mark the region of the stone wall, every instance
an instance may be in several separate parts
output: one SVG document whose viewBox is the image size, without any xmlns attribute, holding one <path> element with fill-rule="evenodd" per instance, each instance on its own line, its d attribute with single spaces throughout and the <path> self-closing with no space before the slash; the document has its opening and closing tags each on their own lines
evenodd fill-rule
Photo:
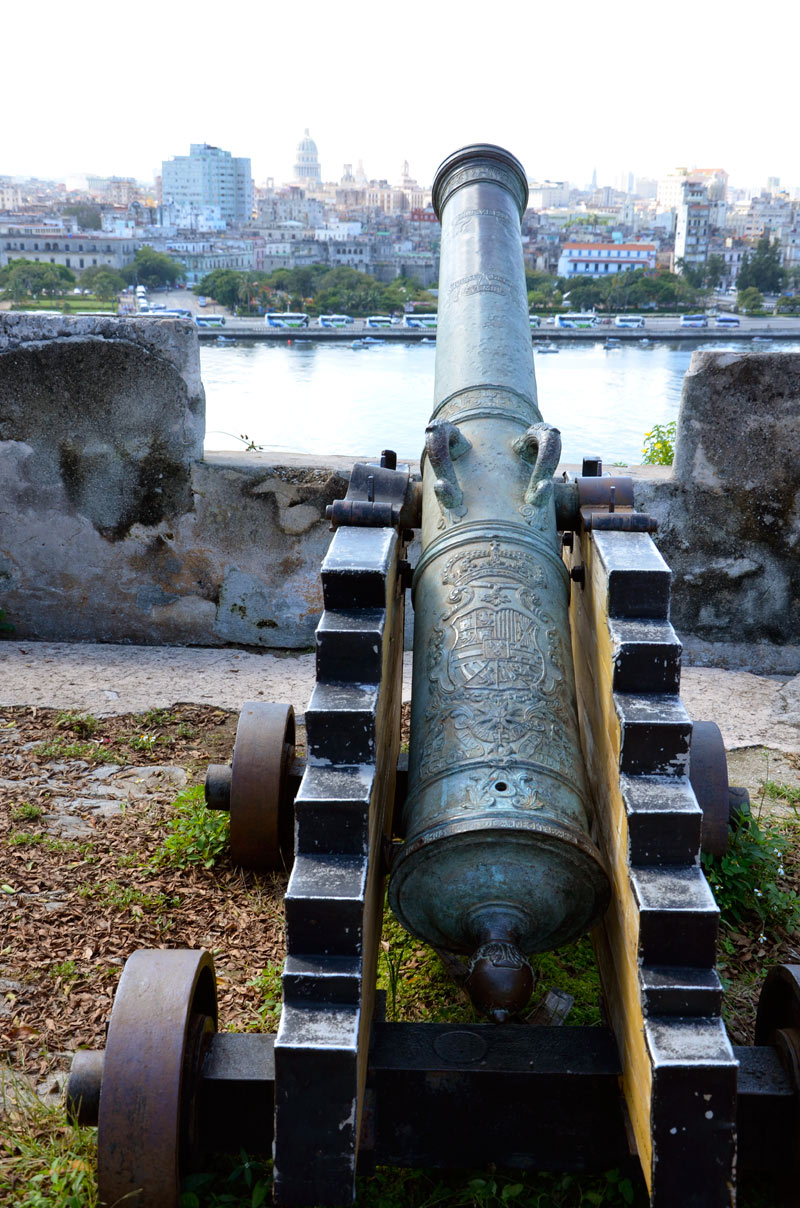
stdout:
<svg viewBox="0 0 800 1208">
<path fill-rule="evenodd" d="M 694 353 L 684 384 L 678 422 L 675 463 L 670 474 L 637 484 L 637 508 L 654 513 L 660 522 L 655 539 L 673 572 L 672 621 L 693 657 L 769 671 L 800 671 L 800 353 L 700 351 Z"/>
<path fill-rule="evenodd" d="M 324 507 L 346 491 L 347 476 L 333 467 L 309 468 L 302 458 L 281 455 L 279 463 L 256 454 L 220 454 L 203 460 L 204 408 L 196 331 L 180 321 L 42 317 L 11 314 L 0 317 L 0 603 L 19 638 L 215 645 L 229 643 L 291 647 L 309 646 L 322 605 L 318 568 L 330 538 Z"/>
<path fill-rule="evenodd" d="M 196 331 L 180 321 L 42 317 L 10 314 L 0 316 L 0 602 L 18 638 L 283 647 L 310 646 L 322 603 L 318 569 L 330 539 L 325 507 L 346 492 L 350 461 L 244 452 L 203 456 L 204 406 Z M 693 659 L 783 673 L 800 671 L 800 354 L 698 352 L 686 377 L 679 421 L 676 462 L 673 470 L 635 470 L 637 506 L 660 519 L 657 542 L 674 572 L 672 620 Z"/>
</svg>

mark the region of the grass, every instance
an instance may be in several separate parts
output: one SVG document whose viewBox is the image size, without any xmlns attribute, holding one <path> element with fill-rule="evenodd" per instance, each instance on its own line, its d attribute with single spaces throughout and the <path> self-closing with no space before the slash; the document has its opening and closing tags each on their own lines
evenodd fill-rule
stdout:
<svg viewBox="0 0 800 1208">
<path fill-rule="evenodd" d="M 43 812 L 41 808 L 28 802 L 23 802 L 17 808 L 12 810 L 10 816 L 12 821 L 35 821 L 41 818 Z"/>
<path fill-rule="evenodd" d="M 20 1208 L 97 1208 L 96 1176 L 96 1129 L 73 1127 L 65 1122 L 63 1108 L 46 1106 L 32 1091 L 26 1080 L 0 1070 L 0 1202 Z"/>
<path fill-rule="evenodd" d="M 65 738 L 54 738 L 47 742 L 39 743 L 36 749 L 39 756 L 45 759 L 72 760 L 82 760 L 94 763 L 119 763 L 123 761 L 120 755 L 97 743 L 89 741 L 70 741 Z"/>
<path fill-rule="evenodd" d="M 175 895 L 167 895 L 162 892 L 144 890 L 115 881 L 110 881 L 98 886 L 83 885 L 78 891 L 79 896 L 97 901 L 99 905 L 112 907 L 122 911 L 130 911 L 136 914 L 148 914 L 165 911 L 180 904 L 180 897 Z"/>
<path fill-rule="evenodd" d="M 97 718 L 90 714 L 84 714 L 73 711 L 61 711 L 56 715 L 55 726 L 59 729 L 68 729 L 79 738 L 87 739 L 92 737 L 97 731 L 101 723 Z"/>
</svg>

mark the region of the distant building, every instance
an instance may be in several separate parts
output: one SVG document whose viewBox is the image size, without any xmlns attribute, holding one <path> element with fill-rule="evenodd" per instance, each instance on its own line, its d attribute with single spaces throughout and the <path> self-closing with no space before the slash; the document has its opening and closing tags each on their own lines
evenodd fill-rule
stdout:
<svg viewBox="0 0 800 1208">
<path fill-rule="evenodd" d="M 555 182 L 547 180 L 542 182 L 530 182 L 529 187 L 529 197 L 528 208 L 539 211 L 551 208 L 568 206 L 569 202 L 569 182 Z"/>
<path fill-rule="evenodd" d="M 64 266 L 79 275 L 83 269 L 100 265 L 119 270 L 134 261 L 135 241 L 130 237 L 117 237 L 103 233 L 86 233 L 66 232 L 63 227 L 52 224 L 0 224 L 0 267 L 16 259 L 26 259 L 38 262 Z"/>
<path fill-rule="evenodd" d="M 297 156 L 294 171 L 294 180 L 305 186 L 321 184 L 321 170 L 319 162 L 317 145 L 310 136 L 309 129 L 305 129 L 304 136 L 297 145 Z"/>
<path fill-rule="evenodd" d="M 558 262 L 557 275 L 566 278 L 590 275 L 605 275 L 638 269 L 654 269 L 656 264 L 656 246 L 652 244 L 628 243 L 573 242 L 564 244 Z"/>
<path fill-rule="evenodd" d="M 191 144 L 189 156 L 176 156 L 162 164 L 161 199 L 165 206 L 175 205 L 200 212 L 207 207 L 217 207 L 223 220 L 230 224 L 249 223 L 253 212 L 253 187 L 250 158 L 232 157 L 229 152 L 207 144 Z"/>
<path fill-rule="evenodd" d="M 704 183 L 687 178 L 682 185 L 681 197 L 677 209 L 674 256 L 676 267 L 681 260 L 687 265 L 700 265 L 705 263 L 708 255 L 710 234 L 712 205 L 709 199 Z"/>
</svg>

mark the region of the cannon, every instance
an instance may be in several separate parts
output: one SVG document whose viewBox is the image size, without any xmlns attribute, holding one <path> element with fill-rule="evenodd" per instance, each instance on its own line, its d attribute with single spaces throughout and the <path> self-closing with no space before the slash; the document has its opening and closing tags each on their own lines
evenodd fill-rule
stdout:
<svg viewBox="0 0 800 1208">
<path fill-rule="evenodd" d="M 755 1046 L 733 1049 L 721 1018 L 722 987 L 714 966 L 718 911 L 699 864 L 699 851 L 724 849 L 729 799 L 721 740 L 713 725 L 693 726 L 679 697 L 681 645 L 669 622 L 670 572 L 650 538 L 655 522 L 635 509 L 631 479 L 604 475 L 598 457 L 585 460 L 581 475 L 556 477 L 561 438 L 538 412 L 520 237 L 528 185 L 520 163 L 503 148 L 477 144 L 450 155 L 437 172 L 433 199 L 443 228 L 435 396 L 418 476 L 389 450 L 354 467 L 347 496 L 328 509 L 334 535 L 321 569 L 324 610 L 317 632 L 317 681 L 306 712 L 307 759 L 294 758 L 294 717 L 287 706 L 245 705 L 230 766 L 208 769 L 207 804 L 230 810 L 233 855 L 247 867 L 289 867 L 282 1019 L 276 1035 L 218 1033 L 214 963 L 204 951 L 136 951 L 125 967 L 112 1011 L 105 1053 L 77 1054 L 67 1092 L 78 1119 L 97 1122 L 100 1200 L 177 1208 L 181 1173 L 214 1149 L 274 1154 L 274 1200 L 283 1205 L 340 1205 L 354 1202 L 357 1172 L 387 1166 L 591 1171 L 638 1159 L 655 1208 L 719 1208 L 734 1204 L 738 1170 L 791 1168 L 800 1086 L 800 970 L 786 965 L 770 972 L 762 993 Z M 386 876 L 390 903 L 402 925 L 463 966 L 467 991 L 485 1023 L 417 1024 L 386 1022 L 375 984 Z M 591 930 L 603 987 L 606 1027 L 533 1027 L 519 1021 L 533 982 L 528 956 Z M 407 763 L 399 753 L 404 601 L 410 588 L 415 610 L 412 734 Z M 407 546 L 419 528 L 423 549 L 412 571 Z"/>
</svg>

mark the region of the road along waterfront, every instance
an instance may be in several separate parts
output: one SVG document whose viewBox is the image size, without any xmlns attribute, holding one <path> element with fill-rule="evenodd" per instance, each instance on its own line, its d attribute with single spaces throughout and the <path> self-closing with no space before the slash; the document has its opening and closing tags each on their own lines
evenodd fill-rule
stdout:
<svg viewBox="0 0 800 1208">
<path fill-rule="evenodd" d="M 268 449 L 319 455 L 375 456 L 382 448 L 394 448 L 403 458 L 418 458 L 432 404 L 435 341 L 383 341 L 352 348 L 352 340 L 321 340 L 313 329 L 314 338 L 281 335 L 278 341 L 202 342 L 201 366 L 206 395 L 206 451 L 243 449 L 249 441 Z M 559 332 L 571 340 L 534 342 L 539 407 L 547 421 L 561 428 L 564 462 L 579 462 L 584 455 L 600 455 L 608 466 L 615 462 L 641 463 L 643 435 L 655 424 L 677 418 L 683 378 L 694 350 L 704 347 L 752 352 L 762 350 L 800 351 L 800 330 L 792 343 L 753 343 L 739 338 L 713 339 L 713 328 L 688 341 L 642 340 L 641 331 L 633 333 L 606 328 L 601 333 Z M 636 335 L 635 339 L 604 347 L 607 337 Z M 558 347 L 558 355 L 545 355 L 542 347 Z M 225 327 L 225 341 L 232 335 L 232 324 Z"/>
</svg>

